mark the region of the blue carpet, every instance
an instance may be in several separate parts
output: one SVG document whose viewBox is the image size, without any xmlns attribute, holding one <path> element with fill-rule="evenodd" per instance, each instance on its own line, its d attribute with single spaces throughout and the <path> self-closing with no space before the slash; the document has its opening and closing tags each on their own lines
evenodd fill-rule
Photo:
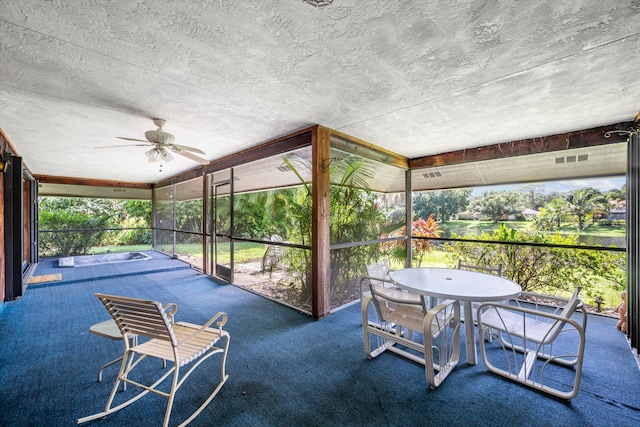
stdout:
<svg viewBox="0 0 640 427">
<path fill-rule="evenodd" d="M 6 303 L 0 319 L 0 426 L 72 426 L 77 418 L 102 411 L 118 367 L 107 368 L 102 382 L 95 381 L 98 367 L 121 354 L 123 344 L 88 333 L 89 326 L 109 317 L 93 293 L 100 292 L 155 299 L 163 303 L 178 303 L 177 321 L 203 323 L 219 310 L 229 313 L 227 328 L 231 336 L 227 372 L 230 378 L 210 405 L 190 425 L 195 426 L 419 426 L 433 425 L 468 426 L 560 425 L 565 426 L 640 425 L 640 372 L 624 337 L 615 327 L 615 319 L 589 315 L 585 364 L 580 394 L 568 404 L 489 374 L 482 364 L 467 366 L 464 347 L 458 367 L 437 390 L 429 390 L 422 367 L 390 353 L 368 361 L 364 353 L 359 305 L 353 305 L 317 322 L 296 311 L 230 285 L 222 285 L 189 269 L 184 269 L 66 283 L 67 285 L 30 288 L 22 299 Z M 196 408 L 219 378 L 219 357 L 213 357 L 197 370 L 177 394 L 171 425 L 177 425 Z M 161 425 L 166 399 L 148 395 L 128 408 L 87 425 L 104 427 Z M 141 369 L 144 375 L 161 371 L 158 360 L 152 360 Z"/>
<path fill-rule="evenodd" d="M 58 258 L 43 258 L 39 262 L 33 276 L 41 276 L 55 274 L 61 274 L 62 277 L 60 281 L 29 285 L 30 288 L 49 286 L 65 285 L 71 283 L 85 282 L 110 278 L 126 277 L 143 274 L 155 273 L 186 269 L 190 268 L 189 264 L 156 251 L 140 251 L 150 256 L 152 258 L 147 260 L 132 261 L 77 267 L 59 267 Z"/>
</svg>

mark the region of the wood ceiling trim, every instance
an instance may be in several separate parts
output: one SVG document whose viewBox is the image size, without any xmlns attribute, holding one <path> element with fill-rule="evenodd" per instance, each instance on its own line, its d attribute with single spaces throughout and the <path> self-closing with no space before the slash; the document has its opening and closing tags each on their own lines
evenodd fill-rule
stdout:
<svg viewBox="0 0 640 427">
<path fill-rule="evenodd" d="M 355 154 L 360 156 L 387 164 L 390 164 L 405 169 L 409 169 L 409 159 L 398 154 L 374 145 L 365 141 L 331 129 L 331 147 L 343 151 Z"/>
<path fill-rule="evenodd" d="M 595 146 L 626 142 L 628 136 L 615 133 L 606 138 L 605 133 L 628 128 L 633 122 L 620 123 L 583 130 L 548 136 L 521 140 L 468 149 L 461 150 L 418 158 L 409 160 L 409 169 L 418 169 L 437 166 L 445 166 L 520 156 Z"/>
<path fill-rule="evenodd" d="M 49 184 L 57 184 L 74 185 L 91 186 L 104 187 L 125 188 L 152 189 L 154 184 L 144 183 L 137 183 L 117 181 L 96 179 L 66 177 L 43 175 L 34 175 L 34 179 L 40 183 Z"/>
<path fill-rule="evenodd" d="M 155 187 L 163 187 L 196 178 L 205 175 L 273 156 L 311 145 L 312 139 L 312 133 L 316 131 L 320 127 L 316 125 L 268 142 L 233 154 L 218 160 L 212 161 L 209 165 L 197 168 L 156 183 Z"/>
</svg>

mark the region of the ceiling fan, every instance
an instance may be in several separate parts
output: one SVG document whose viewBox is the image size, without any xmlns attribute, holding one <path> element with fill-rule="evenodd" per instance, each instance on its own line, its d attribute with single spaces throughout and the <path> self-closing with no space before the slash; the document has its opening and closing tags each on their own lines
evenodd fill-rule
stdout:
<svg viewBox="0 0 640 427">
<path fill-rule="evenodd" d="M 165 163 L 170 162 L 174 157 L 168 152 L 170 151 L 205 165 L 209 164 L 209 161 L 192 153 L 205 154 L 201 149 L 177 144 L 174 143 L 175 137 L 171 134 L 163 130 L 166 121 L 162 119 L 154 118 L 153 121 L 158 128 L 157 130 L 150 130 L 145 132 L 145 136 L 146 140 L 124 137 L 116 137 L 128 141 L 143 142 L 143 144 L 116 145 L 100 147 L 96 147 L 96 149 L 121 147 L 128 146 L 149 146 L 154 147 L 145 153 L 149 162 L 158 162 Z"/>
</svg>

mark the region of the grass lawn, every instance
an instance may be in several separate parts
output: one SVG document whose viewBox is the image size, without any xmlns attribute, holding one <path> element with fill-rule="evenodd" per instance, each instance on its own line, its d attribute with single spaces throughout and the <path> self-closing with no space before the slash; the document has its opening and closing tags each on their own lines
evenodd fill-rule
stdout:
<svg viewBox="0 0 640 427">
<path fill-rule="evenodd" d="M 452 231 L 461 234 L 479 234 L 483 232 L 490 233 L 499 228 L 500 224 L 503 222 L 510 228 L 521 230 L 533 230 L 533 221 L 505 221 L 500 222 L 486 221 L 462 220 L 451 220 L 440 224 L 440 229 L 446 232 Z M 625 224 L 606 225 L 599 223 L 589 223 L 585 229 L 579 232 L 576 223 L 561 223 L 560 230 L 561 234 L 572 234 L 587 235 L 607 237 L 625 237 Z"/>
<path fill-rule="evenodd" d="M 255 260 L 261 260 L 265 252 L 266 248 L 265 244 L 249 242 L 234 242 L 234 262 L 245 262 Z M 199 258 L 203 257 L 202 244 L 178 244 L 175 251 L 179 254 L 190 255 Z M 222 245 L 218 248 L 217 257 L 217 261 L 220 263 L 228 263 L 230 259 L 229 245 Z"/>
<path fill-rule="evenodd" d="M 500 227 L 501 222 L 468 220 L 452 220 L 439 224 L 441 230 L 448 232 L 455 232 L 458 234 L 479 234 L 483 232 L 491 233 Z M 533 222 L 517 221 L 508 221 L 504 223 L 509 227 L 518 230 L 527 230 L 531 229 Z"/>
<path fill-rule="evenodd" d="M 121 245 L 123 246 L 117 245 L 119 246 L 105 246 L 93 247 L 90 252 L 94 254 L 118 253 L 140 251 L 145 251 L 152 250 L 151 245 Z"/>
<path fill-rule="evenodd" d="M 266 248 L 264 244 L 248 242 L 235 242 L 234 247 L 235 251 L 234 256 L 234 261 L 239 262 L 244 262 L 254 260 L 261 260 L 265 252 Z M 133 251 L 141 251 L 152 250 L 151 245 L 124 245 L 120 246 L 104 246 L 92 248 L 91 253 L 97 254 L 130 252 Z M 176 250 L 178 254 L 186 255 L 190 255 L 197 258 L 203 258 L 203 250 L 201 244 L 177 244 Z M 219 262 L 229 262 L 230 257 L 228 245 L 222 245 L 218 253 L 218 258 Z M 172 248 L 158 248 L 170 251 Z"/>
<path fill-rule="evenodd" d="M 567 223 L 562 225 L 562 234 L 575 234 L 608 237 L 619 237 L 624 238 L 626 235 L 625 224 L 617 225 L 603 225 L 596 223 L 589 224 L 586 229 L 579 232 L 576 225 Z"/>
</svg>

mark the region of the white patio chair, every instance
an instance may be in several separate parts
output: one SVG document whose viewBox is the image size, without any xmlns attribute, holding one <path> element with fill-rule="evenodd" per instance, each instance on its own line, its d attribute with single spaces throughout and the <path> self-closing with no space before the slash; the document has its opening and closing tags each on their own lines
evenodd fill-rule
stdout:
<svg viewBox="0 0 640 427">
<path fill-rule="evenodd" d="M 576 396 L 579 390 L 584 353 L 586 318 L 582 302 L 578 296 L 580 288 L 577 288 L 571 298 L 567 300 L 560 310 L 528 308 L 521 303 L 514 304 L 482 303 L 477 310 L 481 352 L 484 363 L 489 371 L 553 396 L 569 400 Z M 498 333 L 497 338 L 491 347 L 484 342 L 485 326 Z M 570 317 L 580 308 L 583 313 L 581 324 Z"/>
<path fill-rule="evenodd" d="M 168 399 L 163 426 L 168 426 L 175 395 L 184 382 L 201 363 L 215 354 L 220 353 L 222 357 L 221 364 L 221 377 L 220 381 L 201 406 L 180 425 L 187 425 L 211 402 L 229 376 L 224 372 L 229 342 L 229 334 L 221 328 L 227 321 L 226 313 L 218 312 L 202 326 L 184 322 L 173 323 L 173 315 L 177 309 L 165 309 L 159 302 L 148 300 L 96 293 L 95 294 L 107 309 L 122 333 L 125 349 L 118 375 L 115 381 L 103 412 L 79 419 L 78 424 L 99 419 L 126 407 L 150 392 L 163 396 Z M 139 364 L 148 356 L 170 361 L 174 364 L 151 385 L 143 384 L 133 379 L 131 374 Z M 140 392 L 124 402 L 114 406 L 116 392 L 121 382 L 141 388 Z M 157 389 L 171 373 L 173 375 L 169 392 Z M 180 376 L 180 368 L 194 362 L 184 374 Z M 216 347 L 215 344 L 224 337 L 224 347 Z M 138 344 L 132 345 L 132 336 L 137 336 Z"/>
<path fill-rule="evenodd" d="M 500 264 L 496 267 L 490 267 L 477 265 L 473 265 L 465 263 L 462 259 L 459 259 L 457 268 L 462 270 L 473 271 L 484 273 L 491 274 L 498 276 L 502 276 L 503 272 L 503 266 L 504 265 Z"/>
<path fill-rule="evenodd" d="M 262 266 L 262 270 L 263 274 L 268 269 L 271 273 L 281 258 L 284 251 L 284 247 L 279 245 L 269 244 L 266 247 L 265 254 L 263 255 Z M 285 240 L 279 235 L 275 234 L 270 236 L 270 241 L 276 243 L 281 243 Z"/>
<path fill-rule="evenodd" d="M 362 307 L 362 319 L 365 352 L 370 360 L 388 350 L 425 366 L 426 379 L 432 389 L 438 387 L 458 363 L 460 351 L 460 307 L 458 301 L 448 300 L 427 311 L 423 298 L 418 301 L 392 297 L 378 290 L 374 284 L 369 284 L 371 295 L 366 297 Z M 377 318 L 375 322 L 369 319 L 371 304 L 374 308 Z M 375 344 L 372 344 L 371 336 L 375 336 Z M 422 335 L 422 343 L 417 339 Z M 420 332 L 414 335 L 410 332 Z"/>
<path fill-rule="evenodd" d="M 360 296 L 362 301 L 365 296 L 370 295 L 368 291 L 369 285 L 373 285 L 380 291 L 392 297 L 417 301 L 422 301 L 419 295 L 407 292 L 397 287 L 389 278 L 389 274 L 391 271 L 385 259 L 377 263 L 364 265 L 368 276 L 360 280 Z"/>
<path fill-rule="evenodd" d="M 465 263 L 461 258 L 458 261 L 457 269 L 468 271 L 473 271 L 483 273 L 490 274 L 501 277 L 503 273 L 503 266 L 504 265 L 500 264 L 496 267 L 491 267 L 476 265 L 469 264 Z M 472 306 L 475 312 L 480 303 L 473 303 Z M 461 321 L 464 322 L 464 316 L 462 316 Z M 476 319 L 473 321 L 477 323 Z"/>
</svg>

